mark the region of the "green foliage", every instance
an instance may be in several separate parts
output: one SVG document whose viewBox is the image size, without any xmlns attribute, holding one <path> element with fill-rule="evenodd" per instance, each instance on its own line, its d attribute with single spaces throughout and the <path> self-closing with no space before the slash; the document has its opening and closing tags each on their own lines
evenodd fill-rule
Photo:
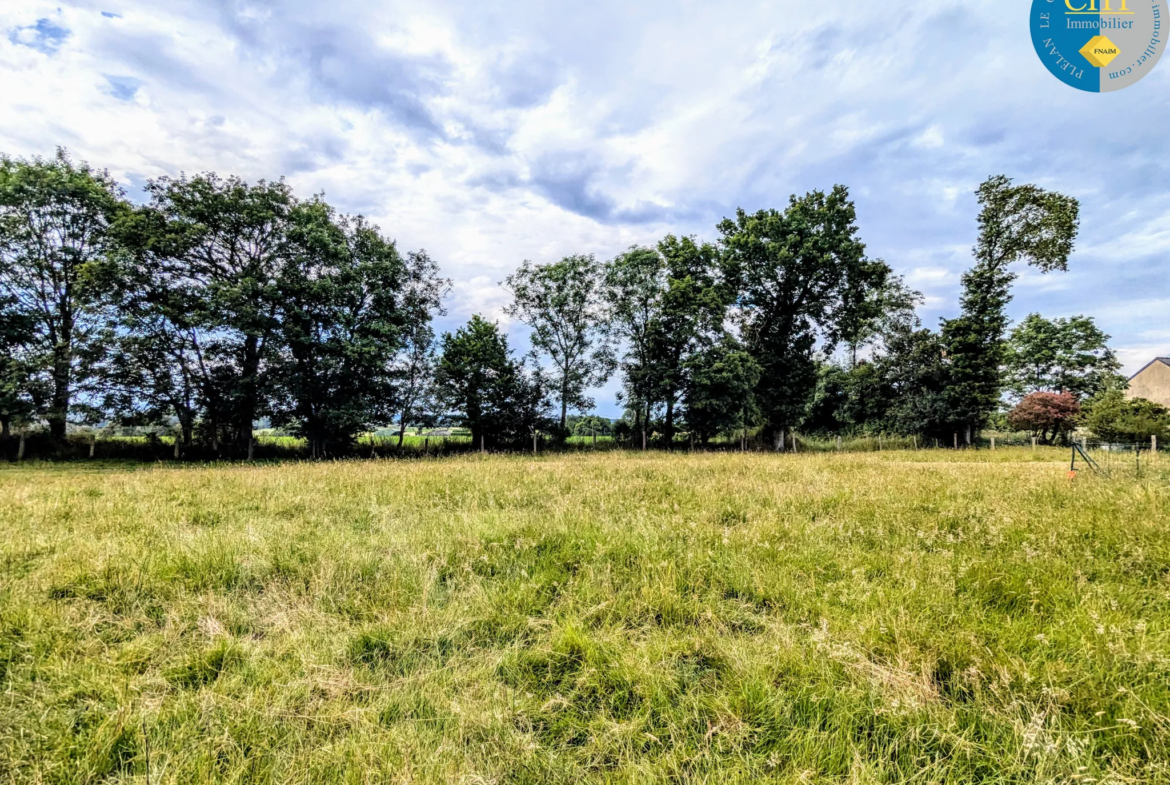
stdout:
<svg viewBox="0 0 1170 785">
<path fill-rule="evenodd" d="M 1124 443 L 1147 442 L 1155 435 L 1163 444 L 1170 440 L 1170 409 L 1148 400 L 1139 398 L 1128 398 L 1123 391 L 1112 389 L 1099 394 L 1085 405 L 1081 423 L 1098 438 L 1106 441 Z"/>
<path fill-rule="evenodd" d="M 126 274 L 130 280 L 151 283 L 142 296 L 158 315 L 183 334 L 190 351 L 172 355 L 177 362 L 194 364 L 189 373 L 204 411 L 204 426 L 213 445 L 218 445 L 221 434 L 239 453 L 246 450 L 255 420 L 263 414 L 270 384 L 269 363 L 277 349 L 282 299 L 280 280 L 286 261 L 297 200 L 284 182 L 249 184 L 236 177 L 224 179 L 210 173 L 190 177 L 160 178 L 146 185 L 152 201 L 121 227 L 121 241 L 133 254 L 133 268 Z M 163 368 L 151 368 L 157 376 L 176 373 Z"/>
<path fill-rule="evenodd" d="M 1034 312 L 1013 329 L 1007 343 L 1006 366 L 1010 388 L 1016 395 L 1022 397 L 1035 392 L 1068 392 L 1078 398 L 1090 398 L 1109 387 L 1117 377 L 1121 365 L 1108 345 L 1109 336 L 1099 329 L 1091 317 L 1079 316 L 1049 320 Z"/>
<path fill-rule="evenodd" d="M 548 427 L 544 383 L 538 374 L 530 375 L 523 362 L 514 361 L 506 339 L 496 324 L 475 314 L 467 325 L 444 335 L 441 341 L 441 354 L 436 375 L 436 393 L 456 422 L 471 431 L 473 444 L 477 447 L 481 444 L 493 446 L 523 444 L 536 429 Z"/>
<path fill-rule="evenodd" d="M 601 269 L 592 255 L 568 256 L 555 263 L 535 265 L 526 260 L 505 282 L 514 297 L 506 312 L 531 328 L 531 344 L 537 352 L 548 355 L 554 368 L 549 383 L 560 405 L 560 430 L 567 433 L 568 411 L 592 408 L 594 402 L 585 395 L 587 388 L 604 383 L 612 370 L 613 362 L 606 340 L 607 327 L 601 307 Z"/>
<path fill-rule="evenodd" d="M 889 386 L 887 422 L 891 431 L 904 434 L 917 434 L 950 442 L 963 425 L 951 405 L 950 397 L 953 386 L 952 367 L 947 361 L 947 350 L 944 336 L 926 329 L 907 329 L 894 330 L 887 339 L 886 352 L 878 361 L 881 374 Z"/>
<path fill-rule="evenodd" d="M 0 430 L 0 438 L 8 438 L 12 424 L 29 421 L 45 412 L 52 389 L 46 370 L 42 346 L 38 336 L 36 318 L 22 309 L 14 296 L 0 298 Z"/>
<path fill-rule="evenodd" d="M 108 286 L 106 270 L 114 246 L 110 227 L 129 209 L 118 186 L 107 172 L 93 170 L 86 163 L 75 164 L 61 148 L 53 158 L 15 159 L 0 155 L 0 287 L 17 312 L 33 320 L 37 347 L 29 355 L 43 359 L 53 387 L 46 414 L 53 436 L 63 438 L 77 389 L 90 381 L 90 367 L 101 354 L 102 307 Z M 27 367 L 9 374 L 9 382 L 32 377 Z"/>
<path fill-rule="evenodd" d="M 1022 261 L 1045 273 L 1065 269 L 1078 231 L 1079 205 L 1076 199 L 1030 185 L 1015 186 L 1008 177 L 996 176 L 983 183 L 977 193 L 981 208 L 974 266 L 963 276 L 962 316 L 944 322 L 942 331 L 951 368 L 947 399 L 956 419 L 963 424 L 968 442 L 998 407 L 1004 386 L 1002 370 L 1006 356 L 1004 336 L 1008 323 L 1006 308 L 1011 299 L 1010 288 L 1016 276 L 1010 265 Z"/>
<path fill-rule="evenodd" d="M 835 186 L 829 194 L 817 190 L 799 198 L 793 196 L 786 211 L 766 210 L 750 215 L 739 209 L 735 220 L 727 219 L 719 224 L 726 279 L 738 294 L 736 303 L 744 342 L 762 371 L 756 397 L 770 433 L 799 424 L 816 389 L 817 365 L 814 354 L 822 334 L 831 342 L 847 331 L 851 340 L 861 340 L 862 325 L 873 312 L 865 306 L 874 300 L 873 292 L 886 285 L 891 271 L 883 262 L 866 259 L 864 244 L 859 240 L 855 209 L 845 186 Z"/>
<path fill-rule="evenodd" d="M 732 336 L 725 336 L 721 341 L 695 354 L 688 362 L 684 398 L 687 428 L 695 435 L 700 443 L 705 443 L 718 434 L 754 425 L 758 417 L 754 399 L 754 392 L 759 382 L 760 370 L 753 357 Z"/>
<path fill-rule="evenodd" d="M 275 391 L 272 420 L 276 426 L 289 425 L 294 433 L 307 439 L 314 456 L 350 446 L 358 434 L 389 420 L 393 413 L 393 363 L 414 321 L 429 321 L 429 308 L 437 307 L 437 300 L 415 304 L 408 301 L 410 269 L 393 244 L 363 219 L 338 217 L 321 201 L 297 205 L 291 217 L 288 257 L 277 283 L 280 300 L 280 344 L 272 363 L 272 385 Z"/>
</svg>

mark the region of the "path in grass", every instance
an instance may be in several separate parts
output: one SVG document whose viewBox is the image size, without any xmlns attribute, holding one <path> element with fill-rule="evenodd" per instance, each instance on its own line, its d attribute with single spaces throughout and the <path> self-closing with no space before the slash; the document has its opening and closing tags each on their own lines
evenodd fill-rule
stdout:
<svg viewBox="0 0 1170 785">
<path fill-rule="evenodd" d="M 597 782 L 1152 782 L 1170 778 L 1170 464 L 1137 481 L 1067 480 L 1063 451 L 1007 450 L 992 453 L 890 452 L 860 455 L 676 455 L 624 453 L 301 464 L 72 471 L 31 465 L 0 471 L 0 783 L 146 782 L 156 783 Z"/>
</svg>

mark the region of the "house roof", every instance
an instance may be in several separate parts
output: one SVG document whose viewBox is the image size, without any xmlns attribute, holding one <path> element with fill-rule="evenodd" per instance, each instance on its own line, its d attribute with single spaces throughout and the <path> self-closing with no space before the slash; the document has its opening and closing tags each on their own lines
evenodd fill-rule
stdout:
<svg viewBox="0 0 1170 785">
<path fill-rule="evenodd" d="M 1170 357 L 1160 357 L 1154 359 L 1130 378 L 1131 381 L 1156 363 L 1160 362 L 1170 367 Z"/>
</svg>

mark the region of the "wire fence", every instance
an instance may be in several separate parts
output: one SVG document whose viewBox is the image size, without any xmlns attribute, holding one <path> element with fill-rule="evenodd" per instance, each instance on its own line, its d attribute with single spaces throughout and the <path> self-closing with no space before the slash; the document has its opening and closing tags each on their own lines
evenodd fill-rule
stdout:
<svg viewBox="0 0 1170 785">
<path fill-rule="evenodd" d="M 1156 439 L 1139 442 L 1116 442 L 1081 440 L 1074 440 L 1070 447 L 1070 477 L 1082 472 L 1104 477 L 1117 478 L 1142 477 L 1170 472 L 1170 456 L 1164 446 L 1158 444 Z"/>
</svg>

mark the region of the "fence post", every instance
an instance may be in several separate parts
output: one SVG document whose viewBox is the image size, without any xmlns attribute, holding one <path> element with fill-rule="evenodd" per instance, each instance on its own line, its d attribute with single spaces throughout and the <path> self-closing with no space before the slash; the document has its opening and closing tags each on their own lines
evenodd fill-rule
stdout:
<svg viewBox="0 0 1170 785">
<path fill-rule="evenodd" d="M 486 454 L 485 434 L 481 432 L 481 439 L 480 450 L 481 454 Z"/>
<path fill-rule="evenodd" d="M 247 461 L 253 461 L 254 452 L 255 440 L 254 436 L 250 435 L 249 440 L 247 452 Z"/>
<path fill-rule="evenodd" d="M 990 438 L 990 446 L 992 451 L 996 450 L 996 446 L 995 437 L 993 436 L 991 437 Z"/>
<path fill-rule="evenodd" d="M 536 455 L 538 450 L 537 433 L 534 429 L 533 434 L 533 454 Z"/>
<path fill-rule="evenodd" d="M 794 455 L 798 452 L 797 441 L 797 436 L 795 430 L 792 433 L 792 451 Z"/>
<path fill-rule="evenodd" d="M 424 455 L 429 454 L 429 442 L 430 438 L 429 435 L 424 438 Z"/>
<path fill-rule="evenodd" d="M 91 442 L 89 450 L 89 458 L 92 459 L 95 457 L 96 439 L 96 435 L 91 435 Z"/>
<path fill-rule="evenodd" d="M 838 452 L 842 452 L 842 438 L 839 434 L 836 438 L 836 447 Z"/>
<path fill-rule="evenodd" d="M 24 458 L 26 446 L 26 438 L 23 429 L 20 434 L 17 456 L 17 461 L 22 461 Z"/>
<path fill-rule="evenodd" d="M 953 437 L 954 435 L 954 449 L 957 450 L 959 449 L 959 440 L 958 433 L 954 431 Z"/>
<path fill-rule="evenodd" d="M 1032 451 L 1035 451 L 1037 446 L 1037 438 L 1033 436 L 1032 438 L 1031 436 L 1031 441 Z"/>
<path fill-rule="evenodd" d="M 1151 453 L 1152 459 L 1157 459 L 1158 455 L 1157 436 L 1152 434 L 1151 439 Z"/>
</svg>

